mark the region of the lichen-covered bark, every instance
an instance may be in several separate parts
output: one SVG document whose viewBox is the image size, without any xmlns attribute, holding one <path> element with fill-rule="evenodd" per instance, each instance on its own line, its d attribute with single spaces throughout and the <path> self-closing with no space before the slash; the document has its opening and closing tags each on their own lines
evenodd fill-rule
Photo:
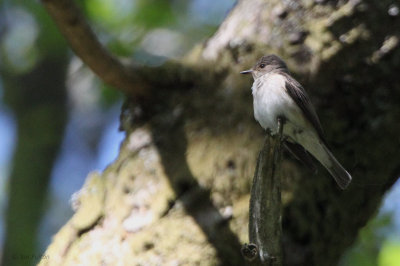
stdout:
<svg viewBox="0 0 400 266">
<path fill-rule="evenodd" d="M 248 206 L 250 185 L 255 165 L 255 159 L 262 145 L 263 133 L 252 117 L 251 81 L 238 75 L 239 71 L 248 67 L 261 55 L 274 52 L 280 54 L 308 91 L 316 107 L 332 150 L 354 178 L 348 190 L 340 191 L 323 168 L 315 175 L 288 156 L 282 163 L 282 196 L 284 208 L 283 221 L 285 265 L 336 265 L 342 253 L 354 241 L 358 231 L 376 212 L 383 194 L 395 181 L 399 174 L 399 108 L 400 89 L 398 74 L 394 71 L 400 62 L 398 43 L 399 18 L 386 13 L 391 1 L 325 1 L 323 5 L 313 1 L 274 1 L 246 0 L 238 3 L 216 33 L 205 45 L 195 48 L 182 62 L 198 72 L 193 76 L 189 72 L 174 82 L 174 71 L 169 76 L 167 67 L 161 75 L 148 79 L 156 89 L 151 101 L 137 103 L 129 100 L 122 111 L 122 125 L 127 134 L 118 158 L 104 173 L 92 175 L 75 199 L 78 216 L 81 209 L 96 203 L 96 212 L 82 223 L 74 216 L 55 237 L 47 252 L 51 260 L 42 261 L 43 265 L 64 262 L 66 266 L 80 263 L 134 265 L 243 265 L 239 246 L 247 240 Z M 88 193 L 102 195 L 88 197 Z"/>
</svg>

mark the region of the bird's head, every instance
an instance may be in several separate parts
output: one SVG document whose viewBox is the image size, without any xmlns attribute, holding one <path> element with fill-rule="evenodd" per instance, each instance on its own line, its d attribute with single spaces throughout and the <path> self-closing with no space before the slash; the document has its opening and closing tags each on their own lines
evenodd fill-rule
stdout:
<svg viewBox="0 0 400 266">
<path fill-rule="evenodd" d="M 274 70 L 279 70 L 287 72 L 287 67 L 285 63 L 282 59 L 275 55 L 266 55 L 268 56 L 263 56 L 251 69 L 240 72 L 242 74 L 252 74 L 253 78 L 255 79 Z"/>
</svg>

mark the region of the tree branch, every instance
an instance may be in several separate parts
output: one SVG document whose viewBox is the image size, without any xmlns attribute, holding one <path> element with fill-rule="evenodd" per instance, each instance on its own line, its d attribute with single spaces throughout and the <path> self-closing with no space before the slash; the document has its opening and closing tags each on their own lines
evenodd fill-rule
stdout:
<svg viewBox="0 0 400 266">
<path fill-rule="evenodd" d="M 281 185 L 279 173 L 279 166 L 281 154 L 281 147 L 283 127 L 283 121 L 278 119 L 279 134 L 273 137 L 267 136 L 264 142 L 264 145 L 259 155 L 256 168 L 251 191 L 249 219 L 249 245 L 245 245 L 242 251 L 247 259 L 251 260 L 253 265 L 261 265 L 282 266 L 282 226 Z"/>
<path fill-rule="evenodd" d="M 72 0 L 42 0 L 43 4 L 57 25 L 59 29 L 69 43 L 72 49 L 92 70 L 96 74 L 106 83 L 131 96 L 146 96 L 149 92 L 148 86 L 145 81 L 141 79 L 139 75 L 135 73 L 133 68 L 125 65 L 102 46 L 84 18 L 80 10 Z"/>
</svg>

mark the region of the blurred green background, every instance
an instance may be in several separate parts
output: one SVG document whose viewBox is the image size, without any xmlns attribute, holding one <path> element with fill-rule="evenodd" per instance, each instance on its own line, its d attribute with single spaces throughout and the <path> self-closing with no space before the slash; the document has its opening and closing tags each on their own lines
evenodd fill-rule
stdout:
<svg viewBox="0 0 400 266">
<path fill-rule="evenodd" d="M 0 2 L 0 225 L 0 250 L 17 249 L 22 255 L 33 256 L 26 265 L 35 263 L 50 242 L 52 237 L 73 213 L 69 203 L 71 195 L 81 187 L 88 172 L 97 169 L 102 170 L 116 157 L 123 134 L 118 132 L 118 120 L 122 96 L 102 83 L 70 50 L 41 5 L 35 1 L 4 1 Z M 234 4 L 234 0 L 168 0 L 86 0 L 79 3 L 98 37 L 114 54 L 146 65 L 158 65 L 170 58 L 178 58 L 198 43 L 206 40 L 216 29 Z M 388 266 L 400 265 L 400 183 L 398 182 L 385 197 L 380 211 L 361 232 L 356 242 L 341 259 L 340 265 L 377 265 Z M 13 244 L 9 236 L 17 233 L 23 236 Z M 30 197 L 37 198 L 36 202 L 25 201 Z"/>
</svg>

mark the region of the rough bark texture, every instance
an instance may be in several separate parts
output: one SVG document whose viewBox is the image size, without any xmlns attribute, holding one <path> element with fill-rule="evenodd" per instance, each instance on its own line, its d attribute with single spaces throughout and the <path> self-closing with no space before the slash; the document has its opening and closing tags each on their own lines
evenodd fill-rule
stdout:
<svg viewBox="0 0 400 266">
<path fill-rule="evenodd" d="M 333 152 L 354 177 L 348 190 L 342 192 L 322 167 L 317 175 L 312 173 L 287 156 L 282 163 L 282 181 L 284 249 L 284 265 L 336 265 L 342 253 L 354 241 L 358 231 L 376 212 L 383 194 L 397 179 L 400 169 L 399 156 L 400 84 L 398 74 L 394 71 L 400 62 L 398 43 L 400 24 L 398 16 L 390 16 L 387 11 L 391 1 L 279 1 L 245 0 L 238 3 L 212 38 L 205 44 L 194 49 L 182 62 L 191 68 L 196 64 L 197 74 L 168 72 L 168 67 L 153 70 L 152 77 L 146 80 L 154 89 L 151 101 L 137 103 L 129 100 L 122 110 L 122 125 L 127 134 L 118 158 L 102 173 L 92 173 L 75 199 L 76 213 L 54 238 L 47 251 L 48 260 L 42 260 L 42 265 L 76 265 L 80 263 L 94 265 L 244 265 L 240 250 L 241 243 L 248 242 L 247 233 L 249 192 L 256 156 L 262 144 L 263 132 L 253 119 L 250 80 L 238 75 L 239 71 L 248 68 L 259 56 L 270 53 L 277 53 L 287 61 L 289 67 L 308 91 L 315 105 Z"/>
<path fill-rule="evenodd" d="M 276 266 L 282 266 L 282 216 L 280 163 L 282 151 L 282 135 L 283 129 L 280 123 L 278 133 L 276 136 L 266 136 L 263 147 L 258 157 L 250 195 L 249 220 L 249 245 L 245 244 L 242 250 L 243 254 L 251 266 L 261 265 Z"/>
</svg>

